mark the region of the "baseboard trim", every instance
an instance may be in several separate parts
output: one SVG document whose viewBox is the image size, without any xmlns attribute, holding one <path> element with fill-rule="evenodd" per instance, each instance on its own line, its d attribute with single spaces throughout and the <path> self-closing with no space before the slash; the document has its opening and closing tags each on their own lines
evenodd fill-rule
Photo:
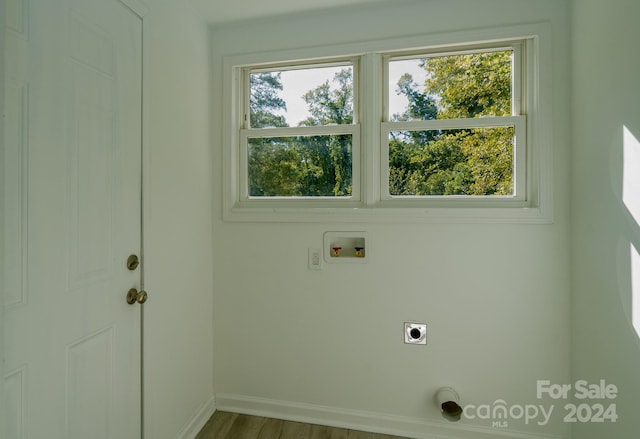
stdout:
<svg viewBox="0 0 640 439">
<path fill-rule="evenodd" d="M 216 410 L 216 400 L 214 395 L 208 401 L 204 403 L 192 418 L 186 424 L 176 437 L 176 439 L 194 439 L 204 426 Z"/>
<path fill-rule="evenodd" d="M 275 400 L 241 395 L 218 393 L 215 397 L 215 406 L 217 410 L 316 424 L 420 439 L 567 439 L 566 436 L 535 434 L 530 433 L 449 423 L 443 420 L 443 423 L 407 417 L 323 406 L 305 403 Z"/>
</svg>

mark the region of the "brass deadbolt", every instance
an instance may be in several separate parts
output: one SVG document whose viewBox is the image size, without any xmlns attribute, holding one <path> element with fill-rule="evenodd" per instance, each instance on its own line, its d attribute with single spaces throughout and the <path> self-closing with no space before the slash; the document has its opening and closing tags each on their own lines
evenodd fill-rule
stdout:
<svg viewBox="0 0 640 439">
<path fill-rule="evenodd" d="M 126 265 L 127 265 L 128 270 L 133 271 L 138 267 L 139 263 L 139 259 L 137 255 L 133 254 L 128 257 Z"/>
</svg>

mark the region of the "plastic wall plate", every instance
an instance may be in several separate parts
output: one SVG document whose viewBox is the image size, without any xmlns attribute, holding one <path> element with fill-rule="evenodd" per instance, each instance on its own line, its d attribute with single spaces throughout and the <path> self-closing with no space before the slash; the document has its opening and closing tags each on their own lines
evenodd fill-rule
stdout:
<svg viewBox="0 0 640 439">
<path fill-rule="evenodd" d="M 324 260 L 328 263 L 367 263 L 370 252 L 370 244 L 367 232 L 357 231 L 329 231 L 324 233 L 323 248 Z"/>
</svg>

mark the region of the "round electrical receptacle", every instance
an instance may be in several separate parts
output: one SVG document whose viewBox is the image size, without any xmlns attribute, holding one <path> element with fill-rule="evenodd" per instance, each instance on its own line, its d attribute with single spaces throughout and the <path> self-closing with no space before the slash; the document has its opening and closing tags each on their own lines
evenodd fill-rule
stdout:
<svg viewBox="0 0 640 439">
<path fill-rule="evenodd" d="M 426 345 L 427 329 L 427 325 L 423 323 L 404 322 L 404 342 L 407 344 L 417 344 Z"/>
</svg>

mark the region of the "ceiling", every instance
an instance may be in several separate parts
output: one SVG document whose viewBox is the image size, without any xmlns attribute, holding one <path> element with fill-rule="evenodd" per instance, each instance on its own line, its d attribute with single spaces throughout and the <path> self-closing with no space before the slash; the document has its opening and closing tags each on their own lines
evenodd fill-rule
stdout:
<svg viewBox="0 0 640 439">
<path fill-rule="evenodd" d="M 247 20 L 281 15 L 349 6 L 385 2 L 389 0 L 189 0 L 198 12 L 210 23 L 216 25 L 230 22 Z"/>
</svg>

